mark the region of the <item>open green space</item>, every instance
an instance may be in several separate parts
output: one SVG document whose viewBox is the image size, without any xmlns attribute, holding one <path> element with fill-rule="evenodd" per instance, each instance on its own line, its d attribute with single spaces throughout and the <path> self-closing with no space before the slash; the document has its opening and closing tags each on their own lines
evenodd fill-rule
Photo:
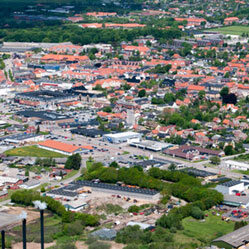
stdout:
<svg viewBox="0 0 249 249">
<path fill-rule="evenodd" d="M 68 179 L 76 175 L 78 171 L 79 170 L 73 170 L 70 172 L 65 176 L 64 176 L 62 180 Z"/>
<path fill-rule="evenodd" d="M 21 156 L 38 157 L 59 158 L 66 157 L 65 155 L 55 152 L 43 149 L 38 147 L 34 145 L 35 146 L 28 146 L 15 148 L 7 151 L 5 153 L 6 156 Z"/>
<path fill-rule="evenodd" d="M 217 216 L 212 214 L 210 210 L 208 213 L 207 211 L 208 217 L 205 217 L 205 221 L 203 220 L 197 220 L 191 217 L 186 217 L 188 218 L 183 219 L 182 223 L 183 223 L 184 230 L 180 231 L 178 231 L 176 238 L 178 238 L 184 241 L 186 241 L 196 243 L 196 242 L 201 243 L 209 243 L 216 238 L 226 234 L 232 232 L 234 227 L 234 223 L 231 221 L 227 222 L 221 220 L 221 216 Z"/>
<path fill-rule="evenodd" d="M 233 26 L 229 26 L 217 28 L 211 29 L 206 30 L 209 31 L 214 31 L 219 32 L 223 34 L 238 35 L 242 35 L 244 33 L 248 33 L 249 35 L 249 26 L 240 26 L 237 25 Z"/>
</svg>

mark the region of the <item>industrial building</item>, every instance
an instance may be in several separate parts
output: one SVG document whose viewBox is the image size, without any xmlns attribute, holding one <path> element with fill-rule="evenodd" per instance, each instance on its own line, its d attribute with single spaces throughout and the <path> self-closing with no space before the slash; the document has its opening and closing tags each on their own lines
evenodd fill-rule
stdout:
<svg viewBox="0 0 249 249">
<path fill-rule="evenodd" d="M 245 187 L 244 182 L 239 181 L 235 180 L 231 180 L 233 181 L 227 181 L 229 182 L 222 183 L 216 186 L 215 189 L 216 190 L 224 195 L 234 195 L 235 193 L 235 191 L 241 192 L 245 190 Z"/>
<path fill-rule="evenodd" d="M 243 170 L 245 171 L 249 169 L 249 164 L 244 162 L 242 162 L 231 160 L 225 160 L 227 161 L 223 161 L 221 165 L 222 167 L 227 168 L 233 170 L 231 169 Z"/>
<path fill-rule="evenodd" d="M 61 114 L 59 114 L 55 112 L 41 111 L 30 110 L 26 110 L 24 111 L 20 111 L 15 114 L 15 118 L 21 118 L 23 122 L 31 121 L 44 123 L 45 124 L 56 124 L 68 122 L 73 122 L 74 120 L 74 118 L 67 115 Z"/>
<path fill-rule="evenodd" d="M 78 181 L 74 182 L 67 187 L 67 191 L 70 190 L 75 190 L 79 189 L 83 187 L 90 187 L 92 191 L 105 192 L 105 193 L 116 194 L 134 198 L 149 199 L 157 200 L 160 198 L 160 194 L 158 191 L 151 189 L 136 188 L 132 187 L 124 186 L 120 186 L 112 184 L 102 183 L 97 183 L 89 181 L 83 180 L 85 181 Z"/>
<path fill-rule="evenodd" d="M 234 231 L 230 233 L 216 239 L 212 241 L 212 245 L 218 246 L 220 248 L 231 249 L 236 248 L 248 248 L 249 244 L 249 225 L 247 225 Z"/>
<path fill-rule="evenodd" d="M 28 92 L 25 92 L 16 94 L 15 98 L 15 102 L 25 105 L 32 106 L 46 107 L 50 105 L 58 105 L 67 102 L 74 101 L 78 99 L 78 96 L 71 94 L 66 94 L 63 92 L 44 90 L 40 91 Z"/>
<path fill-rule="evenodd" d="M 220 157 L 225 155 L 223 151 L 213 150 L 200 147 L 196 146 L 183 145 L 176 149 L 170 149 L 172 148 L 166 149 L 165 148 L 164 153 L 170 155 L 174 157 L 177 157 L 193 161 L 203 159 L 208 159 L 208 157 L 212 156 L 216 156 Z"/>
<path fill-rule="evenodd" d="M 173 144 L 158 142 L 159 141 L 144 140 L 137 142 L 133 142 L 129 143 L 129 145 L 135 147 L 148 150 L 155 151 L 162 151 L 163 149 L 167 149 L 173 147 Z"/>
<path fill-rule="evenodd" d="M 129 142 L 137 141 L 138 142 L 142 137 L 143 136 L 139 133 L 133 132 L 121 132 L 123 133 L 107 134 L 103 135 L 103 140 L 107 141 L 111 143 L 116 143 L 114 144 Z"/>
<path fill-rule="evenodd" d="M 76 146 L 69 144 L 53 140 L 48 140 L 38 143 L 38 147 L 44 149 L 59 153 L 67 155 L 70 155 L 78 153 L 87 153 L 91 150 L 94 149 L 90 146 Z"/>
<path fill-rule="evenodd" d="M 0 141 L 3 141 L 9 143 L 20 144 L 34 142 L 38 142 L 44 140 L 44 135 L 32 133 L 22 133 L 20 134 L 16 134 L 3 137 L 0 138 Z"/>
<path fill-rule="evenodd" d="M 236 207 L 248 208 L 249 206 L 249 197 L 247 196 L 228 195 L 224 195 L 224 199 L 222 203 L 225 205 L 229 206 Z"/>
<path fill-rule="evenodd" d="M 105 134 L 107 133 L 103 131 L 98 129 L 90 129 L 82 128 L 78 128 L 76 129 L 72 129 L 71 132 L 72 134 L 76 134 L 88 137 L 96 138 L 101 137 Z"/>
</svg>

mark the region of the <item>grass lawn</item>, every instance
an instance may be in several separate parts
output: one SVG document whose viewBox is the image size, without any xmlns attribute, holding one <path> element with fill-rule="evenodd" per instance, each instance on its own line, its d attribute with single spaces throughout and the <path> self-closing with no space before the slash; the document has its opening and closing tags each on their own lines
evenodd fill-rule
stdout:
<svg viewBox="0 0 249 249">
<path fill-rule="evenodd" d="M 62 180 L 68 179 L 72 177 L 77 174 L 78 170 L 73 170 L 70 172 L 64 177 L 63 178 Z"/>
<path fill-rule="evenodd" d="M 95 161 L 86 161 L 86 168 L 89 169 L 92 165 L 94 162 Z"/>
<path fill-rule="evenodd" d="M 244 33 L 248 33 L 249 35 L 249 26 L 238 26 L 234 25 L 236 26 L 229 26 L 217 28 L 211 29 L 206 30 L 209 31 L 215 31 L 219 32 L 223 34 L 238 35 L 242 35 Z"/>
<path fill-rule="evenodd" d="M 227 222 L 221 220 L 221 216 L 216 216 L 211 214 L 213 213 L 209 212 L 208 213 L 208 217 L 205 217 L 205 221 L 195 220 L 194 218 L 190 217 L 183 219 L 183 224 L 184 230 L 180 231 L 178 231 L 177 236 L 181 238 L 182 236 L 183 240 L 187 240 L 186 236 L 187 237 L 190 238 L 194 241 L 191 242 L 196 242 L 196 240 L 203 243 L 209 243 L 214 239 L 221 236 L 233 231 L 234 225 L 233 221 Z"/>
<path fill-rule="evenodd" d="M 15 148 L 7 151 L 5 153 L 6 156 L 21 156 L 38 157 L 42 157 L 55 158 L 59 158 L 66 157 L 65 155 L 55 152 L 36 147 L 38 146 L 32 145 L 34 146 L 28 146 Z"/>
<path fill-rule="evenodd" d="M 57 233 L 61 231 L 62 226 L 61 222 L 61 218 L 60 218 L 56 216 L 49 217 L 45 216 L 44 220 L 45 230 L 45 243 L 53 242 L 54 240 L 53 236 Z M 28 224 L 27 227 L 27 242 L 40 242 L 40 223 L 39 219 L 34 222 L 36 223 Z M 13 240 L 17 242 L 22 241 L 22 228 L 21 226 L 17 226 L 12 229 L 12 232 Z"/>
<path fill-rule="evenodd" d="M 249 175 L 249 170 L 246 171 L 242 170 L 238 170 L 234 169 L 235 170 L 231 170 L 233 171 L 231 172 L 238 173 L 246 175 Z"/>
</svg>

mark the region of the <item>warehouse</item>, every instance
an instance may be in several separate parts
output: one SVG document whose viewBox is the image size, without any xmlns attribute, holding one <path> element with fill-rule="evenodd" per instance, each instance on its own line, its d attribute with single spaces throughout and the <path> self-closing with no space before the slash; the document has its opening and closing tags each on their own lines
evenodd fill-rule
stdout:
<svg viewBox="0 0 249 249">
<path fill-rule="evenodd" d="M 44 123 L 45 124 L 57 124 L 67 122 L 73 122 L 74 120 L 75 119 L 67 115 L 55 113 L 55 112 L 42 111 L 26 110 L 25 111 L 21 111 L 16 113 L 15 116 L 15 118 L 21 118 L 23 122 L 31 121 Z"/>
<path fill-rule="evenodd" d="M 101 137 L 105 134 L 107 133 L 101 130 L 96 129 L 92 129 L 78 128 L 79 129 L 75 129 L 71 130 L 72 135 L 73 134 L 76 134 L 88 137 L 96 138 Z"/>
<path fill-rule="evenodd" d="M 241 192 L 245 190 L 244 182 L 239 181 L 235 180 L 231 180 L 233 181 L 230 181 L 220 184 L 215 187 L 215 191 L 216 190 L 224 195 L 230 194 L 229 195 L 235 194 L 235 191 Z"/>
<path fill-rule="evenodd" d="M 245 171 L 249 169 L 249 164 L 244 162 L 242 162 L 231 160 L 226 160 L 228 161 L 223 161 L 221 165 L 226 168 L 230 169 L 245 170 Z"/>
<path fill-rule="evenodd" d="M 74 191 L 81 188 L 85 186 L 90 188 L 94 191 L 102 192 L 121 195 L 129 197 L 145 199 L 150 199 L 157 200 L 160 198 L 160 194 L 158 191 L 151 189 L 138 188 L 125 186 L 120 186 L 112 184 L 102 183 L 97 183 L 89 181 L 83 180 L 85 181 L 78 181 L 74 182 L 67 187 L 67 191 L 70 190 L 74 190 Z"/>
<path fill-rule="evenodd" d="M 225 205 L 229 206 L 236 207 L 248 208 L 249 206 L 249 197 L 247 196 L 228 195 L 224 195 L 224 199 L 222 203 Z"/>
<path fill-rule="evenodd" d="M 167 149 L 174 146 L 173 145 L 173 144 L 158 142 L 159 141 L 144 140 L 143 141 L 137 142 L 132 142 L 128 145 L 135 147 L 148 150 L 155 151 L 162 151 L 163 149 Z"/>
<path fill-rule="evenodd" d="M 76 146 L 69 144 L 53 140 L 45 140 L 47 141 L 40 142 L 38 145 L 39 148 L 41 148 L 55 152 L 56 152 L 67 155 L 71 155 L 77 153 L 87 153 L 91 150 L 94 149 L 90 146 Z"/>
<path fill-rule="evenodd" d="M 56 105 L 61 104 L 65 102 L 74 101 L 78 99 L 78 97 L 74 95 L 62 92 L 55 91 L 43 90 L 44 91 L 25 92 L 16 94 L 15 98 L 15 102 L 16 102 L 23 105 L 45 107 L 49 105 Z"/>
<path fill-rule="evenodd" d="M 33 133 L 22 133 L 20 134 L 16 134 L 4 137 L 3 136 L 0 140 L 9 143 L 20 144 L 32 142 L 38 142 L 44 140 L 44 135 L 37 134 Z"/>
<path fill-rule="evenodd" d="M 220 248 L 230 249 L 237 248 L 248 248 L 249 244 L 249 225 L 247 225 L 234 231 L 230 233 L 218 238 L 214 240 L 213 239 L 212 245 L 215 245 L 219 247 Z M 243 246 L 245 247 L 242 247 Z"/>
<path fill-rule="evenodd" d="M 137 142 L 141 139 L 142 135 L 138 133 L 134 132 L 123 132 L 121 133 L 109 134 L 103 135 L 103 140 L 105 140 L 111 143 L 115 143 L 115 144 L 128 142 L 137 141 Z"/>
</svg>

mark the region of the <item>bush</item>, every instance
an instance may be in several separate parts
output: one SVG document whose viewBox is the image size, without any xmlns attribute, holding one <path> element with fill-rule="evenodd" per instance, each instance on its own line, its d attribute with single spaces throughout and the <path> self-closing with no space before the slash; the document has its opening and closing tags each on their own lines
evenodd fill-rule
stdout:
<svg viewBox="0 0 249 249">
<path fill-rule="evenodd" d="M 136 213 L 139 212 L 140 208 L 138 206 L 134 205 L 133 205 L 128 208 L 128 212 L 132 213 Z"/>
<path fill-rule="evenodd" d="M 178 230 L 182 229 L 182 225 L 181 220 L 179 216 L 175 214 L 169 214 L 167 217 L 165 214 L 163 215 L 156 221 L 156 225 L 161 226 L 161 227 L 171 229 L 173 227 L 174 227 Z"/>
<path fill-rule="evenodd" d="M 238 222 L 238 221 L 235 222 L 234 227 L 234 231 L 242 227 L 247 225 L 248 223 L 247 222 L 242 220 L 243 221 Z"/>
<path fill-rule="evenodd" d="M 193 206 L 191 212 L 191 216 L 196 219 L 203 219 L 204 217 L 204 213 L 199 207 L 195 206 Z"/>
<path fill-rule="evenodd" d="M 69 224 L 65 224 L 63 228 L 64 235 L 65 234 L 71 236 L 80 235 L 82 232 L 84 228 L 80 221 L 78 220 L 73 223 Z"/>
<path fill-rule="evenodd" d="M 111 247 L 111 245 L 104 242 L 96 241 L 94 243 L 90 244 L 88 248 L 91 249 L 110 249 Z"/>
</svg>

